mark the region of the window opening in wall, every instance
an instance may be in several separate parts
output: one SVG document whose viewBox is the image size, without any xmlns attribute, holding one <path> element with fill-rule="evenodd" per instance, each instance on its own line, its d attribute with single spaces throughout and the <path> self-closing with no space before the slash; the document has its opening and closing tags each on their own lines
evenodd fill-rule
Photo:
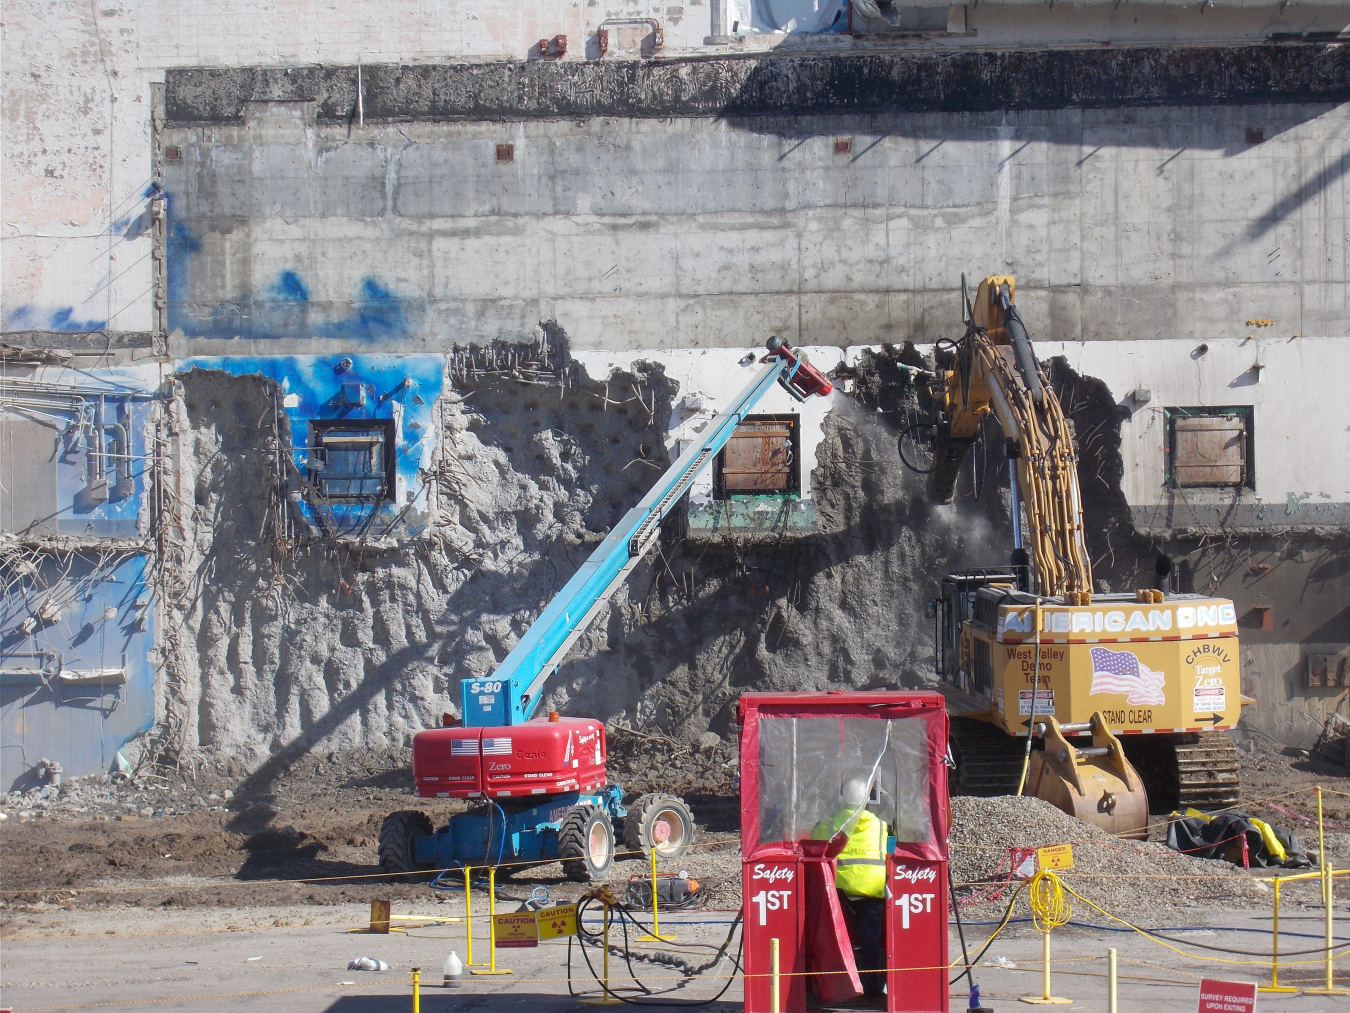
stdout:
<svg viewBox="0 0 1350 1013">
<path fill-rule="evenodd" d="M 310 482 L 322 497 L 335 500 L 367 502 L 392 499 L 395 486 L 394 422 L 391 418 L 365 420 L 310 420 Z"/>
<path fill-rule="evenodd" d="M 1174 488 L 1197 487 L 1243 487 L 1255 489 L 1253 407 L 1248 405 L 1217 407 L 1174 407 L 1164 409 L 1166 436 L 1165 456 L 1167 486 Z"/>
<path fill-rule="evenodd" d="M 799 497 L 801 493 L 800 446 L 800 417 L 796 415 L 774 415 L 770 416 L 749 416 L 737 427 L 724 449 L 719 454 L 714 465 L 714 494 L 716 499 L 727 499 L 737 496 L 762 496 L 771 495 Z"/>
</svg>

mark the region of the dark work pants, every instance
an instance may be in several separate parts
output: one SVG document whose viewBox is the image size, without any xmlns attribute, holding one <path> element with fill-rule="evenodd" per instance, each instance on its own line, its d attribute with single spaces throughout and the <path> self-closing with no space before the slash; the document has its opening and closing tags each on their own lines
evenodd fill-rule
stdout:
<svg viewBox="0 0 1350 1013">
<path fill-rule="evenodd" d="M 881 898 L 850 898 L 840 891 L 839 896 L 842 905 L 850 915 L 856 938 L 851 940 L 865 993 L 869 998 L 882 996 L 885 983 L 886 956 L 885 951 L 885 900 Z"/>
</svg>

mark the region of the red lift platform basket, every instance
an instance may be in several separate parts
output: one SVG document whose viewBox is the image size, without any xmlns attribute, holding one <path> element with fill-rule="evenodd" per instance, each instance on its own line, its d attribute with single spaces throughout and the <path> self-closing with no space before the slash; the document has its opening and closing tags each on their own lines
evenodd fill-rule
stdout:
<svg viewBox="0 0 1350 1013">
<path fill-rule="evenodd" d="M 779 940 L 780 1000 L 782 1013 L 796 1013 L 857 998 L 863 994 L 843 907 L 835 891 L 833 852 L 827 840 L 812 840 L 813 829 L 839 812 L 845 784 L 861 777 L 872 787 L 867 808 L 889 826 L 886 862 L 886 1009 L 895 1013 L 949 1013 L 948 886 L 947 716 L 941 694 L 927 691 L 863 691 L 851 692 L 745 694 L 739 701 L 745 1000 L 745 1013 L 771 1013 L 771 939 Z"/>
</svg>

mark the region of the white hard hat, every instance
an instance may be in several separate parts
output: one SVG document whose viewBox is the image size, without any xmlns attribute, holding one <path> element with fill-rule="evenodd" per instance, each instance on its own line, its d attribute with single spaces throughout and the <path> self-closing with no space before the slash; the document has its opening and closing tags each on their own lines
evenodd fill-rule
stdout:
<svg viewBox="0 0 1350 1013">
<path fill-rule="evenodd" d="M 844 804 L 851 806 L 860 806 L 867 802 L 870 795 L 868 782 L 861 778 L 853 778 L 846 782 L 843 788 L 842 793 Z"/>
</svg>

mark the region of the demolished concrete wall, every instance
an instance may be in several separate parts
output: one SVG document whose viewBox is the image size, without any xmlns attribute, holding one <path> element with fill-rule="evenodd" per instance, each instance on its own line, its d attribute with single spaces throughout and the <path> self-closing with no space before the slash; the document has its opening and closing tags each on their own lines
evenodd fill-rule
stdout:
<svg viewBox="0 0 1350 1013">
<path fill-rule="evenodd" d="M 290 548 L 276 544 L 272 460 L 290 436 L 271 425 L 275 384 L 263 378 L 196 369 L 180 373 L 182 425 L 179 436 L 182 525 L 189 549 L 180 569 L 187 589 L 172 612 L 167 720 L 154 746 L 167 757 L 201 750 L 257 763 L 278 751 L 407 744 L 414 732 L 458 711 L 459 679 L 489 674 L 606 531 L 645 492 L 656 472 L 633 461 L 666 464 L 663 436 L 678 389 L 657 362 L 600 380 L 576 373 L 566 386 L 524 382 L 503 374 L 449 383 L 437 406 L 441 436 L 434 471 L 437 511 L 426 537 L 381 545 L 314 539 Z M 687 547 L 671 524 L 660 549 L 620 591 L 552 682 L 545 706 L 651 730 L 686 741 L 729 736 L 737 695 L 748 689 L 851 688 L 922 685 L 931 679 L 932 632 L 922 616 L 924 590 L 942 568 L 983 563 L 998 541 L 988 518 L 960 507 L 932 507 L 923 498 L 921 481 L 900 466 L 893 426 L 873 403 L 837 397 L 810 478 L 827 534 L 792 544 L 730 539 Z"/>
<path fill-rule="evenodd" d="M 177 568 L 185 590 L 170 604 L 168 721 L 154 748 L 171 755 L 203 749 L 256 761 L 286 747 L 399 745 L 458 706 L 458 681 L 492 671 L 553 593 L 651 480 L 641 471 L 624 468 L 636 455 L 664 463 L 662 436 L 673 390 L 657 367 L 621 378 L 643 394 L 606 405 L 604 384 L 588 382 L 560 388 L 498 375 L 445 393 L 437 404 L 442 440 L 432 474 L 439 508 L 427 537 L 397 542 L 311 537 L 296 545 L 278 544 L 274 461 L 291 436 L 273 428 L 275 384 L 261 377 L 195 369 L 180 374 L 183 425 L 179 434 L 180 523 L 188 548 Z"/>
</svg>

